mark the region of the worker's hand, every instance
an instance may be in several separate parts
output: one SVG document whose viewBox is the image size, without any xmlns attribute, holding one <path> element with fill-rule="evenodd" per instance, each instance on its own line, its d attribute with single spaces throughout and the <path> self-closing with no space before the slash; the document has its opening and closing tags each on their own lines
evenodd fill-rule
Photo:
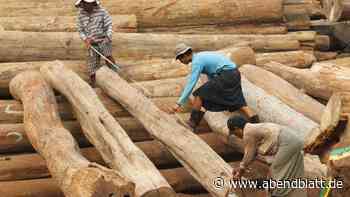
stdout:
<svg viewBox="0 0 350 197">
<path fill-rule="evenodd" d="M 91 47 L 91 43 L 93 42 L 93 38 L 86 38 L 84 42 L 85 42 L 86 47 L 89 48 Z"/>
<path fill-rule="evenodd" d="M 245 168 L 239 167 L 238 168 L 234 168 L 232 174 L 233 174 L 233 178 L 236 179 L 240 179 L 244 173 L 245 172 Z"/>
<path fill-rule="evenodd" d="M 180 105 L 176 103 L 172 108 L 171 106 L 171 109 L 169 111 L 170 114 L 173 114 L 181 111 L 182 108 L 181 105 Z"/>
</svg>

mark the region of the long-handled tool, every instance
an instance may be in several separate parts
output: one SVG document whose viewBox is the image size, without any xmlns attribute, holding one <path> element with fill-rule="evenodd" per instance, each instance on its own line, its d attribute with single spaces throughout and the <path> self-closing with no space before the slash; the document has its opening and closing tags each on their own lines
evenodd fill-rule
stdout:
<svg viewBox="0 0 350 197">
<path fill-rule="evenodd" d="M 111 65 L 116 71 L 117 72 L 122 76 L 134 84 L 134 85 L 139 87 L 139 91 L 140 90 L 144 93 L 146 97 L 149 97 L 151 95 L 149 91 L 144 87 L 142 86 L 134 80 L 129 77 L 126 76 L 124 72 L 123 74 L 121 71 L 122 70 L 120 66 L 114 63 L 109 59 L 106 57 L 95 48 L 92 46 L 89 47 L 93 50 L 101 57 Z"/>
<path fill-rule="evenodd" d="M 106 61 L 122 76 L 134 84 L 142 91 L 147 98 L 149 98 L 151 95 L 151 93 L 144 87 L 140 84 L 133 80 L 129 77 L 125 76 L 125 74 L 121 72 L 121 67 L 118 65 L 114 63 L 102 54 L 95 48 L 92 46 L 90 46 L 92 50 L 93 50 Z M 178 123 L 179 123 L 183 126 L 189 129 L 190 129 L 189 125 L 186 124 L 180 116 L 176 113 L 175 112 L 174 116 Z"/>
</svg>

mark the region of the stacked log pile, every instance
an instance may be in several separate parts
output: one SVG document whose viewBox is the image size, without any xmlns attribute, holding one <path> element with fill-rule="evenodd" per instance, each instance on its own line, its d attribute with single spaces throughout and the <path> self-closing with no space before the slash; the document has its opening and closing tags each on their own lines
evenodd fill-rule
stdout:
<svg viewBox="0 0 350 197">
<path fill-rule="evenodd" d="M 229 134 L 226 124 L 229 114 L 207 112 L 195 135 L 182 125 L 189 117 L 190 103 L 177 115 L 169 115 L 165 113 L 177 100 L 186 82 L 185 76 L 190 73 L 190 68 L 174 60 L 175 45 L 181 42 L 191 45 L 194 51 L 215 50 L 228 56 L 238 65 L 242 75 L 242 88 L 248 104 L 258 113 L 262 121 L 286 125 L 298 131 L 297 135 L 305 141 L 305 173 L 308 178 L 321 178 L 342 177 L 345 187 L 341 190 L 332 190 L 333 196 L 346 196 L 350 186 L 350 175 L 347 171 L 350 167 L 350 155 L 345 153 L 339 157 L 334 157 L 334 150 L 345 149 L 349 146 L 350 126 L 347 120 L 350 115 L 350 58 L 340 58 L 334 47 L 334 36 L 324 31 L 325 27 L 333 26 L 320 20 L 330 16 L 325 9 L 331 0 L 270 0 L 266 2 L 259 0 L 177 0 L 147 0 L 105 0 L 100 2 L 113 17 L 113 55 L 122 67 L 120 77 L 106 68 L 99 70 L 97 77 L 98 88 L 93 89 L 88 86 L 89 80 L 86 64 L 86 49 L 76 30 L 76 20 L 77 10 L 74 5 L 75 0 L 50 1 L 46 0 L 0 0 L 0 194 L 7 197 L 119 196 L 175 196 L 184 197 L 225 196 L 227 189 L 217 190 L 212 182 L 218 175 L 227 180 L 231 178 L 232 168 L 238 166 L 244 152 L 242 140 Z M 269 176 L 270 158 L 260 157 L 244 176 L 248 178 L 265 178 Z M 266 196 L 263 191 L 236 190 L 237 196 Z M 336 19 L 346 20 L 346 1 L 343 1 L 341 15 Z M 319 191 L 309 190 L 308 197 L 319 196 Z"/>
</svg>

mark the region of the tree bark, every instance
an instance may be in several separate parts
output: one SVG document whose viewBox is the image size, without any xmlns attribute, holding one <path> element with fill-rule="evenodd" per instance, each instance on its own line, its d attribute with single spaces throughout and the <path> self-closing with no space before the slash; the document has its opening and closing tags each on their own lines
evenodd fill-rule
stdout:
<svg viewBox="0 0 350 197">
<path fill-rule="evenodd" d="M 47 82 L 52 86 L 63 94 L 72 105 L 84 133 L 88 139 L 98 150 L 107 164 L 114 169 L 118 169 L 122 174 L 131 180 L 136 184 L 135 192 L 136 196 L 175 196 L 174 192 L 170 186 L 162 176 L 154 165 L 140 149 L 133 143 L 124 130 L 107 110 L 91 87 L 72 71 L 65 68 L 63 64 L 58 61 L 42 66 L 40 70 Z"/>
<path fill-rule="evenodd" d="M 4 186 L 0 188 L 0 192 L 5 196 L 24 197 L 45 197 L 50 196 L 59 197 L 63 197 L 58 187 L 54 184 L 53 179 L 47 178 L 45 179 L 39 179 L 16 181 L 9 181 L 0 183 Z M 193 190 L 201 190 L 203 189 L 199 182 L 194 179 L 188 171 L 184 168 L 176 168 L 172 169 L 160 170 L 163 175 L 177 192 L 183 192 Z M 250 172 L 245 174 L 248 178 L 265 178 L 268 170 L 266 166 L 260 162 L 253 162 Z M 245 192 L 245 197 L 256 197 L 258 193 L 249 194 Z M 232 162 L 228 164 L 233 167 L 238 167 L 239 162 Z M 17 189 L 21 187 L 21 190 Z"/>
<path fill-rule="evenodd" d="M 116 58 L 123 58 L 136 60 L 140 59 L 161 58 L 174 58 L 174 47 L 180 42 L 184 42 L 192 46 L 194 51 L 211 50 L 217 50 L 228 47 L 235 46 L 250 46 L 257 51 L 273 51 L 298 50 L 300 46 L 299 42 L 294 35 L 202 35 L 181 35 L 175 34 L 123 33 L 113 33 L 113 56 Z M 0 37 L 5 39 L 1 39 L 2 44 L 0 47 L 0 62 L 42 61 L 59 59 L 62 60 L 80 60 L 86 58 L 86 49 L 78 34 L 71 32 L 30 32 L 8 31 L 0 31 Z M 21 51 L 16 50 L 21 45 Z"/>
<path fill-rule="evenodd" d="M 285 65 L 288 66 L 299 68 L 306 68 L 311 67 L 312 63 L 316 61 L 316 57 L 312 54 L 302 51 L 287 51 L 289 52 L 284 52 L 264 53 L 257 53 L 256 56 L 256 61 L 258 66 L 263 65 L 267 63 L 273 62 L 277 62 Z"/>
<path fill-rule="evenodd" d="M 29 154 L 12 155 L 3 157 L 1 162 L 0 171 L 0 181 L 8 181 L 30 179 L 44 178 L 50 176 L 45 162 L 40 155 L 33 153 Z M 166 148 L 166 147 L 159 142 L 154 140 L 150 141 L 139 142 L 135 143 L 150 159 L 158 168 L 169 168 L 169 166 L 174 167 L 179 165 L 178 161 L 176 160 Z M 233 149 L 224 144 L 217 134 L 213 133 L 207 133 L 198 135 L 201 139 L 209 145 L 216 153 L 225 158 L 229 157 L 236 156 L 236 150 Z M 91 147 L 81 149 L 82 155 L 92 162 L 95 162 L 99 164 L 104 165 L 103 159 L 95 148 Z"/>
<path fill-rule="evenodd" d="M 325 106 L 320 103 L 316 100 L 309 96 L 303 93 L 288 82 L 274 74 L 270 72 L 255 66 L 249 65 L 245 65 L 239 68 L 242 73 L 248 80 L 268 93 L 278 98 L 286 104 L 295 110 L 309 118 L 319 124 L 321 121 L 321 119 Z"/>
<path fill-rule="evenodd" d="M 90 162 L 82 156 L 76 143 L 68 130 L 64 129 L 57 111 L 57 106 L 53 91 L 45 81 L 38 71 L 28 71 L 16 76 L 11 82 L 10 86 L 11 92 L 17 99 L 22 101 L 24 106 L 24 125 L 28 138 L 35 148 L 46 161 L 49 170 L 58 185 L 67 197 L 91 197 L 116 195 L 117 196 L 126 196 L 124 195 L 134 196 L 135 185 L 116 172 L 96 164 Z"/>
<path fill-rule="evenodd" d="M 190 4 L 185 0 L 176 1 L 166 0 L 162 1 L 152 0 L 147 1 L 141 0 L 126 2 L 122 0 L 107 0 L 102 2 L 103 6 L 112 14 L 135 14 L 139 22 L 140 28 L 151 27 L 164 27 L 179 26 L 198 25 L 221 24 L 231 24 L 257 22 L 261 22 L 282 21 L 282 0 L 270 0 L 269 4 L 265 4 L 258 0 L 240 0 L 230 1 L 212 0 L 208 1 L 194 0 Z M 6 2 L 0 9 L 1 16 L 11 17 L 16 16 L 72 16 L 76 15 L 77 10 L 74 6 L 74 0 L 63 2 L 52 2 L 48 1 L 40 2 Z"/>
<path fill-rule="evenodd" d="M 40 32 L 77 32 L 76 17 L 70 16 L 40 16 L 34 15 L 36 16 L 14 17 L 0 17 L 0 25 L 7 31 L 19 31 Z M 113 31 L 118 32 L 126 32 L 130 33 L 133 32 L 137 32 L 137 21 L 135 15 L 112 15 Z"/>
<path fill-rule="evenodd" d="M 158 140 L 165 145 L 168 149 L 190 173 L 194 178 L 198 181 L 214 196 L 225 196 L 230 188 L 224 188 L 221 190 L 216 190 L 212 183 L 213 178 L 220 176 L 225 180 L 228 180 L 232 178 L 232 168 L 221 158 L 205 143 L 188 129 L 176 122 L 176 120 L 169 115 L 157 108 L 156 105 L 135 89 L 128 84 L 115 73 L 107 68 L 104 67 L 97 71 L 97 83 L 106 93 L 126 107 L 131 114 L 140 121 L 149 132 Z M 173 138 L 169 138 L 170 134 Z M 193 156 L 194 152 L 196 156 Z"/>
</svg>

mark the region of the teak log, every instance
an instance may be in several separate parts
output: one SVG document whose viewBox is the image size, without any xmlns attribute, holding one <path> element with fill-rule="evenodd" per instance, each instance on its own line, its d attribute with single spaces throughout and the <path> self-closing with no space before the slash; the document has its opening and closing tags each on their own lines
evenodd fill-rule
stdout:
<svg viewBox="0 0 350 197">
<path fill-rule="evenodd" d="M 336 58 L 338 54 L 337 52 L 326 52 L 318 51 L 314 51 L 314 54 L 318 62 L 321 61 L 330 61 L 336 59 Z"/>
<path fill-rule="evenodd" d="M 316 61 L 316 57 L 312 54 L 302 51 L 287 51 L 289 52 L 284 52 L 264 53 L 257 53 L 256 56 L 256 65 L 263 65 L 267 63 L 273 62 L 277 62 L 285 65 L 288 66 L 299 68 L 306 68 L 311 67 L 312 63 Z"/>
<path fill-rule="evenodd" d="M 113 56 L 116 58 L 124 58 L 136 60 L 140 59 L 161 58 L 174 58 L 174 50 L 177 43 L 184 42 L 192 46 L 194 51 L 213 50 L 219 50 L 223 48 L 234 46 L 249 46 L 258 51 L 276 51 L 297 50 L 301 47 L 297 36 L 287 34 L 285 35 L 231 35 L 226 34 L 216 35 L 197 35 L 187 34 L 183 35 L 175 34 L 129 33 L 113 33 Z M 62 60 L 77 60 L 86 59 L 86 53 L 87 49 L 77 33 L 71 32 L 31 32 L 9 31 L 0 31 L 1 44 L 0 49 L 0 62 L 42 61 L 59 59 Z M 16 50 L 21 45 L 21 51 Z"/>
<path fill-rule="evenodd" d="M 190 69 L 190 67 L 182 64 L 178 61 L 175 61 L 174 58 L 169 59 L 157 59 L 136 61 L 132 60 L 122 60 L 117 62 L 123 66 L 121 68 L 122 72 L 130 79 L 138 81 L 152 80 L 170 78 L 174 78 L 186 75 Z M 28 62 L 6 63 L 0 63 L 0 96 L 8 96 L 8 89 L 9 81 L 17 74 L 26 70 L 39 70 L 40 66 L 48 62 L 38 61 L 40 62 Z M 240 47 L 236 48 L 230 47 L 220 51 L 229 55 L 234 61 L 237 65 L 250 64 L 255 64 L 256 60 L 254 51 L 248 47 Z M 75 71 L 82 78 L 87 81 L 91 80 L 89 79 L 86 62 L 82 61 L 63 61 L 64 65 L 69 68 Z"/>
<path fill-rule="evenodd" d="M 350 68 L 350 57 L 346 57 L 342 58 L 337 58 L 332 60 L 324 61 L 319 62 L 314 65 L 319 64 L 333 64 L 337 66 Z"/>
<path fill-rule="evenodd" d="M 40 32 L 76 32 L 77 30 L 76 17 L 70 16 L 40 16 L 34 15 L 36 16 L 16 17 L 0 17 L 0 25 L 7 31 L 19 31 Z M 113 29 L 114 32 L 137 32 L 137 21 L 135 15 L 112 15 Z"/>
<path fill-rule="evenodd" d="M 247 79 L 254 84 L 259 87 L 263 89 L 268 93 L 274 95 L 286 104 L 307 117 L 318 123 L 322 122 L 321 121 L 322 114 L 325 108 L 325 106 L 316 100 L 302 92 L 296 88 L 288 82 L 276 75 L 270 72 L 255 66 L 251 65 L 245 65 L 241 67 L 240 66 L 240 70 Z"/>
<path fill-rule="evenodd" d="M 37 154 L 33 153 L 31 154 L 21 154 L 5 156 L 1 158 L 0 173 L 0 181 L 8 181 L 29 179 L 44 178 L 49 176 L 48 170 L 45 161 Z M 150 141 L 139 142 L 135 143 L 147 156 L 156 166 L 160 168 L 169 167 L 179 166 L 178 162 L 166 148 L 166 147 L 159 142 L 154 140 Z M 206 143 L 218 154 L 223 157 L 229 157 L 236 156 L 236 150 L 228 146 L 221 140 L 217 134 L 213 133 L 209 133 L 197 135 Z M 92 147 L 81 149 L 83 155 L 90 161 L 103 165 L 104 163 L 102 158 L 96 149 Z"/>
<path fill-rule="evenodd" d="M 30 152 L 34 151 L 24 131 L 23 124 L 0 124 L 0 153 L 11 153 Z M 153 139 L 152 137 L 135 118 L 127 117 L 115 118 L 120 124 L 124 128 L 131 139 L 135 142 L 139 142 Z M 81 131 L 80 124 L 76 121 L 67 121 L 63 123 L 65 128 L 71 132 L 74 137 L 78 142 L 82 146 L 86 146 L 90 144 L 86 139 Z M 198 128 L 198 133 L 206 133 L 210 131 L 205 121 L 202 121 Z M 189 114 L 178 114 L 178 118 L 182 118 L 182 121 L 189 119 Z"/>
<path fill-rule="evenodd" d="M 276 23 L 250 23 L 248 24 L 242 24 L 234 25 L 230 24 L 208 25 L 199 25 L 183 26 L 163 27 L 159 27 L 143 28 L 138 32 L 159 33 L 168 33 L 191 34 L 284 34 L 288 33 L 288 29 L 284 24 Z"/>
<path fill-rule="evenodd" d="M 22 106 L 19 101 L 9 100 L 0 100 L 0 123 L 10 124 L 13 123 L 23 123 L 23 110 Z M 100 99 L 106 107 L 111 114 L 116 117 L 124 117 L 131 115 L 119 104 L 110 99 L 107 95 L 101 93 L 97 93 Z M 73 114 L 71 105 L 65 101 L 59 103 L 58 107 L 59 113 L 63 120 L 75 120 L 77 116 Z M 152 101 L 156 103 L 158 107 L 163 110 L 167 110 L 170 103 L 175 103 L 178 99 L 175 97 L 160 97 L 158 98 L 152 98 Z M 188 112 L 189 110 L 188 106 L 185 107 L 183 112 Z"/>
<path fill-rule="evenodd" d="M 141 28 L 148 27 L 162 27 L 181 26 L 198 25 L 221 24 L 231 24 L 257 22 L 263 22 L 282 21 L 282 0 L 270 0 L 269 4 L 265 4 L 258 0 L 243 0 L 227 1 L 215 0 L 207 1 L 195 0 L 189 5 L 186 0 L 175 1 L 167 0 L 162 1 L 152 0 L 145 2 L 141 0 L 126 2 L 122 0 L 106 0 L 101 3 L 111 14 L 136 14 Z M 42 2 L 35 2 L 27 1 L 19 3 L 17 2 L 10 2 L 2 3 L 3 6 L 0 10 L 1 16 L 11 17 L 16 16 L 76 16 L 77 10 L 74 6 L 74 0 L 69 1 L 58 1 L 52 2 L 48 1 Z"/>
<path fill-rule="evenodd" d="M 59 188 L 55 185 L 52 179 L 48 178 L 44 179 L 39 179 L 16 181 L 11 181 L 1 182 L 0 192 L 5 196 L 38 197 L 45 197 L 49 196 L 60 197 L 64 197 L 61 193 Z M 203 190 L 200 184 L 191 175 L 185 168 L 176 168 L 172 169 L 160 170 L 162 174 L 168 181 L 174 189 L 178 192 L 182 192 L 194 190 Z M 260 162 L 253 162 L 250 172 L 244 174 L 249 178 L 266 178 L 268 170 L 266 166 Z M 235 167 L 239 167 L 239 162 L 231 162 L 229 166 Z M 256 197 L 257 192 L 252 195 L 246 195 L 250 193 L 244 192 L 246 197 Z M 17 188 L 21 188 L 20 190 Z"/>
<path fill-rule="evenodd" d="M 157 140 L 161 141 L 174 156 L 189 172 L 193 177 L 197 180 L 214 196 L 225 196 L 230 188 L 224 188 L 221 190 L 217 190 L 212 183 L 213 179 L 219 176 L 226 180 L 232 179 L 232 168 L 220 157 L 205 143 L 188 129 L 181 125 L 171 116 L 157 108 L 156 105 L 122 79 L 119 75 L 107 68 L 103 67 L 97 71 L 96 80 L 97 78 L 97 83 L 106 93 L 126 107 L 131 114 L 141 122 L 144 126 Z"/>
<path fill-rule="evenodd" d="M 306 30 L 310 29 L 311 23 L 309 13 L 308 13 L 306 8 L 304 7 L 298 7 L 291 5 L 285 5 L 283 6 L 284 18 L 287 24 L 288 30 Z"/>
<path fill-rule="evenodd" d="M 277 63 L 269 63 L 262 66 L 263 68 L 272 72 L 278 75 L 286 80 L 298 88 L 305 90 L 307 94 L 317 97 L 328 100 L 333 93 L 346 91 L 350 90 L 349 82 L 350 78 L 350 69 L 332 64 L 323 64 L 317 63 L 313 65 L 311 69 L 300 69 L 288 67 L 284 65 Z"/>
<path fill-rule="evenodd" d="M 135 185 L 127 179 L 122 176 L 118 172 L 90 162 L 81 155 L 79 148 L 68 130 L 64 129 L 57 111 L 57 105 L 53 91 L 38 71 L 24 72 L 17 76 L 11 81 L 10 86 L 11 92 L 17 99 L 22 101 L 24 106 L 24 125 L 28 138 L 35 148 L 45 160 L 49 170 L 58 185 L 67 197 L 107 197 L 113 195 L 122 197 L 126 195 L 130 196 L 134 196 Z"/>
<path fill-rule="evenodd" d="M 40 71 L 51 86 L 63 94 L 72 105 L 85 135 L 92 144 L 97 148 L 107 165 L 117 170 L 136 184 L 135 193 L 136 196 L 174 196 L 175 194 L 171 187 L 162 176 L 154 165 L 147 157 L 131 140 L 125 131 L 107 110 L 91 87 L 85 82 L 74 72 L 64 67 L 58 60 L 49 64 L 41 67 Z"/>
</svg>

